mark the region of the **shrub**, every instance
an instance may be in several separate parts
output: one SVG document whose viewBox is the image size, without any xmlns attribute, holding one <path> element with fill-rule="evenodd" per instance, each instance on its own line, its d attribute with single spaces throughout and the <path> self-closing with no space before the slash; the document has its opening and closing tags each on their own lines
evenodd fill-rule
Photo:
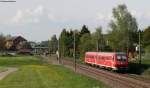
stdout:
<svg viewBox="0 0 150 88">
<path fill-rule="evenodd" d="M 145 46 L 145 51 L 146 53 L 150 53 L 150 46 L 149 44 L 146 48 Z"/>
</svg>

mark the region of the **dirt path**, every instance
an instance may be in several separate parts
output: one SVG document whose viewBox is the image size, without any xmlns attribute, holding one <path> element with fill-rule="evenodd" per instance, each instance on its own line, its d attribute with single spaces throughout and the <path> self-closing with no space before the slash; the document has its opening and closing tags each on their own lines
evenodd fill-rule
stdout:
<svg viewBox="0 0 150 88">
<path fill-rule="evenodd" d="M 8 70 L 4 72 L 0 72 L 0 80 L 1 80 L 11 73 L 18 70 L 19 69 L 10 67 L 6 69 L 8 69 Z"/>
<path fill-rule="evenodd" d="M 50 57 L 49 57 L 42 55 L 41 57 L 46 59 L 49 63 L 56 65 L 60 65 L 58 60 L 55 55 L 54 55 Z M 52 58 L 51 59 L 51 57 L 52 57 Z"/>
</svg>

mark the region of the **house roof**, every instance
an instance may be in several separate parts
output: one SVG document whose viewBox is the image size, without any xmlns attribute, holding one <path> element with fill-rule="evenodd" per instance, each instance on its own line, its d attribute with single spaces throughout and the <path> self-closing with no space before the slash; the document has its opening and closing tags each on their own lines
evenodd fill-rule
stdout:
<svg viewBox="0 0 150 88">
<path fill-rule="evenodd" d="M 27 40 L 21 36 L 11 36 L 13 37 L 8 37 L 7 36 L 6 41 L 12 40 L 13 41 L 17 39 L 17 38 L 21 38 L 25 40 L 26 42 Z"/>
</svg>

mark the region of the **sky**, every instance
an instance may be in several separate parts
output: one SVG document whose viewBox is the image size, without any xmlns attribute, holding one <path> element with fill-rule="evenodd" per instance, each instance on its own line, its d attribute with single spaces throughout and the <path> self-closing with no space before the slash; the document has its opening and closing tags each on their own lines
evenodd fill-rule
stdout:
<svg viewBox="0 0 150 88">
<path fill-rule="evenodd" d="M 0 2 L 0 33 L 2 33 L 6 35 L 10 34 L 14 36 L 18 36 L 20 35 L 26 38 L 27 40 L 32 41 L 36 41 L 36 42 L 40 41 L 49 40 L 51 36 L 55 34 L 56 34 L 58 37 L 64 27 L 68 30 L 73 29 L 81 29 L 82 25 L 87 25 L 90 31 L 94 32 L 96 27 L 102 26 L 103 30 L 104 34 L 105 33 L 110 29 L 108 25 L 108 24 L 113 17 L 112 16 L 112 9 L 120 4 L 125 4 L 131 13 L 137 20 L 139 29 L 143 29 L 150 25 L 150 7 L 149 5 L 150 1 L 148 0 L 16 0 L 16 2 L 10 3 L 8 3 Z"/>
</svg>

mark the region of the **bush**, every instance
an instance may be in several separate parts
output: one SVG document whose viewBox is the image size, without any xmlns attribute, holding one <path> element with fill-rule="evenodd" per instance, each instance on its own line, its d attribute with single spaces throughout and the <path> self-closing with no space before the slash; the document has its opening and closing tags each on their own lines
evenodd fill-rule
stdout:
<svg viewBox="0 0 150 88">
<path fill-rule="evenodd" d="M 145 46 L 145 51 L 146 53 L 150 53 L 150 46 L 149 44 L 146 48 Z"/>
</svg>

